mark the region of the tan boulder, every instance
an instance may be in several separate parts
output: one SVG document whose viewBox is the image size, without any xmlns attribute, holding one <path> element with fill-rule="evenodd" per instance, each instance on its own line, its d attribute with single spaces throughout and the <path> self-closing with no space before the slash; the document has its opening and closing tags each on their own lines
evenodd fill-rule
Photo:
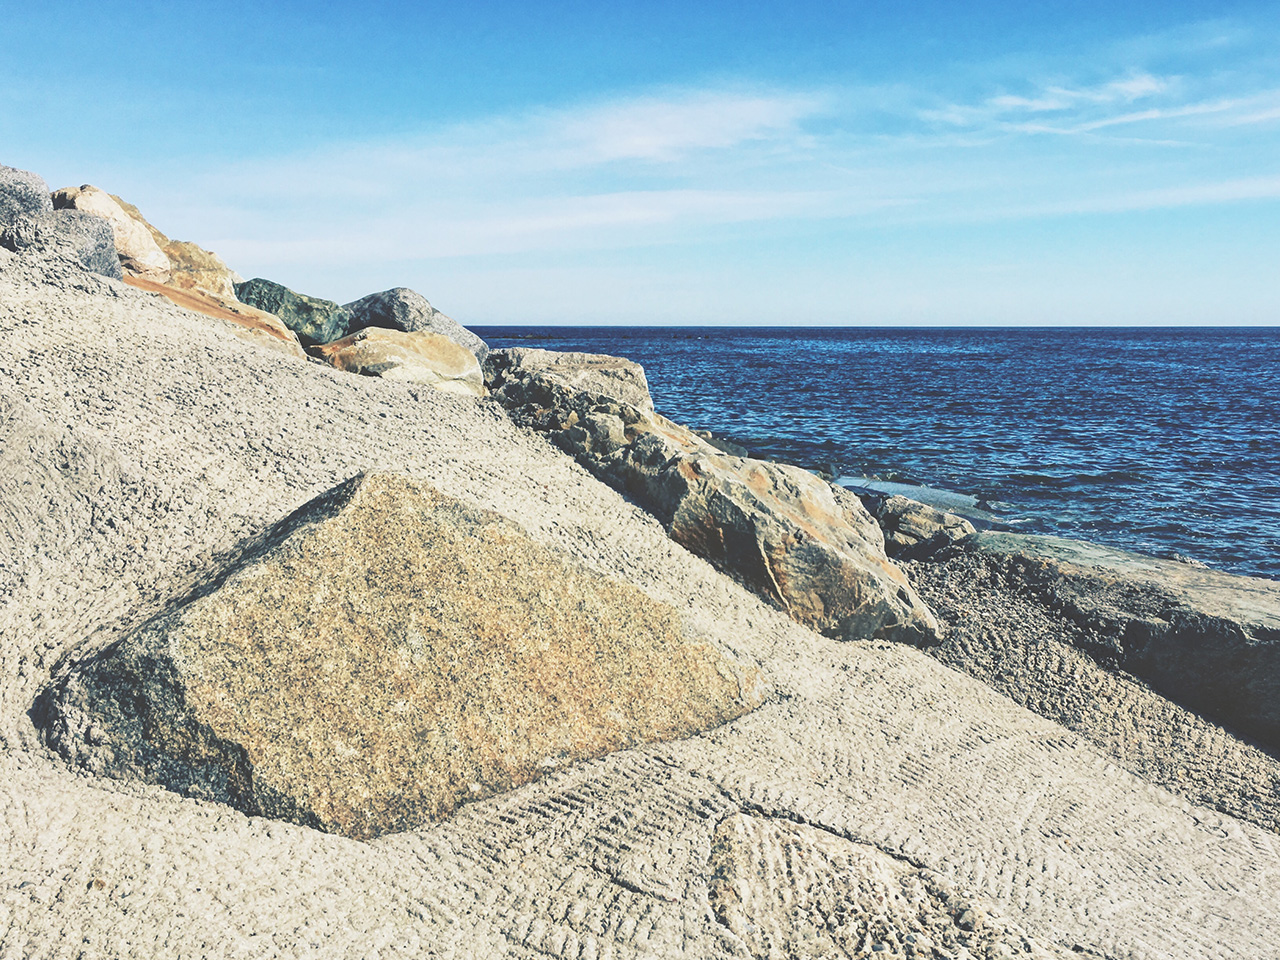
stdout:
<svg viewBox="0 0 1280 960">
<path fill-rule="evenodd" d="M 43 695 L 37 707 L 54 746 L 91 771 L 146 780 L 245 810 L 363 839 L 448 816 L 460 803 L 528 783 L 558 765 L 650 741 L 686 737 L 740 716 L 761 702 L 766 692 L 755 666 L 742 665 L 688 633 L 677 610 L 535 541 L 510 520 L 442 495 L 422 481 L 378 474 L 355 477 L 296 511 L 197 598 L 80 665 Z"/>
<path fill-rule="evenodd" d="M 110 224 L 122 268 L 125 274 L 163 283 L 170 279 L 170 261 L 152 234 L 143 224 L 129 215 L 113 197 L 97 187 L 87 184 L 80 187 L 64 188 L 53 192 L 52 201 L 55 209 L 74 209 L 103 218 Z"/>
<path fill-rule="evenodd" d="M 478 361 L 471 351 L 444 335 L 422 331 L 409 332 L 369 326 L 337 341 L 315 347 L 314 352 L 340 370 L 389 379 L 423 383 L 445 392 L 471 396 L 486 396 L 483 374 Z"/>
<path fill-rule="evenodd" d="M 516 422 L 544 432 L 601 479 L 630 495 L 663 522 L 672 538 L 726 572 L 800 622 L 827 635 L 844 639 L 883 638 L 930 644 L 938 638 L 940 626 L 900 569 L 885 555 L 882 531 L 855 495 L 800 468 L 735 455 L 662 416 L 619 398 L 649 399 L 639 365 L 618 358 L 571 355 L 561 364 L 540 355 L 549 351 L 493 351 L 485 362 L 491 390 Z"/>
<path fill-rule="evenodd" d="M 172 240 L 150 223 L 135 205 L 116 195 L 109 195 L 130 218 L 141 224 L 150 234 L 169 260 L 171 276 L 168 282 L 180 288 L 200 290 L 222 299 L 232 301 L 236 300 L 234 284 L 243 280 L 234 271 L 230 270 L 218 255 L 190 242 Z"/>
<path fill-rule="evenodd" d="M 595 395 L 629 405 L 644 413 L 652 413 L 654 409 L 645 373 L 641 365 L 626 358 L 577 352 L 561 352 L 535 348 L 513 348 L 502 351 L 501 357 L 494 357 L 495 367 L 507 373 L 508 378 L 527 378 L 535 376 L 542 381 L 557 384 L 571 392 Z"/>
<path fill-rule="evenodd" d="M 234 282 L 238 275 L 231 271 L 218 255 L 188 241 L 171 241 L 163 247 L 171 265 L 171 283 L 178 287 L 200 290 L 228 300 L 236 300 Z"/>
</svg>

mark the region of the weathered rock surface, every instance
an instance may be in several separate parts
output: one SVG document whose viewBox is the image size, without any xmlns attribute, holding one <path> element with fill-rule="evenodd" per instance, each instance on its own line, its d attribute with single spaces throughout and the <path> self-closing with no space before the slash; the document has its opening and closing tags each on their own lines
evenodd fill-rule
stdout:
<svg viewBox="0 0 1280 960">
<path fill-rule="evenodd" d="M 509 385 L 505 391 L 509 394 L 523 393 L 519 385 L 526 381 L 549 385 L 543 392 L 549 402 L 565 402 L 557 394 L 567 398 L 577 393 L 595 396 L 630 406 L 643 413 L 652 413 L 654 409 L 646 377 L 641 365 L 625 358 L 576 352 L 561 352 L 532 348 L 514 348 L 498 352 L 485 365 L 486 377 Z"/>
<path fill-rule="evenodd" d="M 680 738 L 736 718 L 761 702 L 764 691 L 757 669 L 738 666 L 710 644 L 688 637 L 675 610 L 534 542 L 513 522 L 442 495 L 420 480 L 379 474 L 357 477 L 308 504 L 280 524 L 208 592 L 78 668 L 41 700 L 53 745 L 92 771 L 143 779 L 259 814 L 364 839 L 446 817 L 461 802 L 513 788 L 560 764 L 655 740 Z"/>
<path fill-rule="evenodd" d="M 35 174 L 0 165 L 0 248 L 43 258 L 65 258 L 85 270 L 117 279 L 122 275 L 111 226 L 98 216 L 72 210 L 54 210 L 46 183 Z"/>
<path fill-rule="evenodd" d="M 474 354 L 477 360 L 483 363 L 490 349 L 480 337 L 436 309 L 421 295 L 408 288 L 399 287 L 369 295 L 343 306 L 351 313 L 350 332 L 367 327 L 387 328 L 407 332 L 429 332 L 443 335 L 460 344 Z"/>
<path fill-rule="evenodd" d="M 880 525 L 884 535 L 886 552 L 890 558 L 905 560 L 924 556 L 975 532 L 974 526 L 965 518 L 938 510 L 925 504 L 897 495 L 883 497 L 863 494 L 860 498 Z"/>
<path fill-rule="evenodd" d="M 1028 564 L 975 550 L 955 549 L 904 564 L 909 579 L 946 628 L 942 642 L 927 649 L 930 656 L 985 683 L 1017 703 L 1087 738 L 1097 749 L 1129 771 L 1188 800 L 1280 833 L 1280 758 L 1232 734 L 1222 726 L 1160 695 L 1146 682 L 1115 666 L 1114 661 L 1090 655 L 1099 642 L 1095 631 L 1078 623 L 1055 603 L 1052 596 L 1025 576 Z"/>
<path fill-rule="evenodd" d="M 517 428 L 495 404 L 463 402 L 418 385 L 355 376 L 251 348 L 170 302 L 63 264 L 0 254 L 0 396 L 18 415 L 20 442 L 6 424 L 0 461 L 0 850 L 0 949 L 0 954 L 35 958 L 278 957 L 592 957 L 742 960 L 750 954 L 709 905 L 709 857 L 720 822 L 736 814 L 804 823 L 946 877 L 964 895 L 988 900 L 1040 942 L 1116 960 L 1212 960 L 1280 956 L 1280 928 L 1273 909 L 1280 858 L 1278 835 L 1149 785 L 1078 736 L 903 643 L 833 643 L 812 633 L 673 543 L 660 524 L 538 436 Z M 461 806 L 448 820 L 367 843 L 267 819 L 151 785 L 75 773 L 39 739 L 27 711 L 52 675 L 74 670 L 225 567 L 224 554 L 354 473 L 381 467 L 428 478 L 443 493 L 520 520 L 535 538 L 678 609 L 690 628 L 760 668 L 777 695 L 744 717 L 688 739 L 649 745 L 570 765 L 513 791 Z"/>
<path fill-rule="evenodd" d="M 370 326 L 342 339 L 314 348 L 314 353 L 343 371 L 395 380 L 424 383 L 444 392 L 480 397 L 487 394 L 482 371 L 474 354 L 464 346 L 441 334 L 428 332 L 409 332 Z"/>
<path fill-rule="evenodd" d="M 297 293 L 282 285 L 260 278 L 255 278 L 235 285 L 235 296 L 242 302 L 277 316 L 297 335 L 304 346 L 327 343 L 346 335 L 350 327 L 351 314 L 334 302 Z"/>
<path fill-rule="evenodd" d="M 1075 955 L 1037 942 L 984 903 L 958 895 L 952 884 L 931 871 L 920 869 L 873 848 L 806 825 L 736 813 L 724 819 L 715 833 L 710 859 L 710 903 L 720 921 L 743 941 L 751 957 L 763 960 L 797 957 L 944 957 L 1005 958 L 1015 956 L 1044 960 Z"/>
<path fill-rule="evenodd" d="M 881 531 L 855 496 L 797 467 L 727 455 L 694 433 L 653 412 L 642 368 L 620 358 L 531 350 L 495 351 L 485 364 L 491 390 L 517 422 L 545 432 L 595 474 L 634 497 L 662 522 L 674 540 L 728 573 L 802 623 L 830 636 L 846 639 L 883 638 L 925 643 L 936 640 L 938 624 L 900 571 L 885 555 Z"/>
<path fill-rule="evenodd" d="M 171 265 L 171 284 L 182 288 L 200 290 L 225 299 L 236 300 L 234 274 L 218 255 L 193 243 L 185 241 L 169 241 L 163 249 Z"/>
<path fill-rule="evenodd" d="M 51 195 L 54 209 L 77 210 L 103 218 L 110 224 L 122 269 L 125 274 L 162 283 L 168 282 L 170 275 L 170 262 L 148 229 L 128 214 L 112 196 L 97 187 L 87 184 L 80 187 L 61 188 Z"/>
<path fill-rule="evenodd" d="M 1232 575 L 1192 565 L 1135 554 L 1081 541 L 986 531 L 961 541 L 937 555 L 938 564 L 963 564 L 964 556 L 977 556 L 1018 586 L 1019 591 L 1076 626 L 1077 644 L 1095 661 L 1136 676 L 1170 699 L 1258 741 L 1272 752 L 1280 750 L 1280 582 Z"/>
<path fill-rule="evenodd" d="M 296 336 L 278 317 L 230 298 L 221 298 L 195 288 L 187 289 L 168 284 L 162 284 L 134 277 L 126 277 L 124 282 L 136 288 L 161 295 L 182 308 L 234 324 L 238 336 L 245 340 L 300 358 L 307 357 Z"/>
</svg>

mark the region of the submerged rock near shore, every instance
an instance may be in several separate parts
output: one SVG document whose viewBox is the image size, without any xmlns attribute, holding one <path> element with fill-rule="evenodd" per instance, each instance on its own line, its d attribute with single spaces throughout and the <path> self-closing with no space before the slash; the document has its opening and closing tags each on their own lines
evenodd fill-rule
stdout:
<svg viewBox="0 0 1280 960">
<path fill-rule="evenodd" d="M 45 695 L 38 707 L 55 748 L 92 772 L 144 779 L 258 814 L 363 839 L 441 819 L 461 803 L 521 785 L 564 763 L 651 741 L 683 737 L 740 716 L 761 702 L 765 689 L 756 668 L 737 664 L 706 642 L 690 637 L 673 609 L 531 541 L 515 523 L 442 495 L 423 482 L 390 475 L 368 475 L 349 482 L 299 509 L 196 598 L 74 670 Z"/>
</svg>

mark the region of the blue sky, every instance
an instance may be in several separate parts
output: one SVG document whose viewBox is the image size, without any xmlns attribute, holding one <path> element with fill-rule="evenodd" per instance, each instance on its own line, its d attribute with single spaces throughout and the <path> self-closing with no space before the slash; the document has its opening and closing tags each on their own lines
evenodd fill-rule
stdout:
<svg viewBox="0 0 1280 960">
<path fill-rule="evenodd" d="M 544 3 L 327 5 L 283 3 L 0 3 L 0 162 L 38 171 L 55 187 L 90 182 L 127 197 L 167 234 L 215 249 L 236 269 L 341 302 L 392 285 L 412 286 L 463 323 L 991 324 L 1276 324 L 1280 315 L 1280 5 L 1156 3 Z"/>
</svg>

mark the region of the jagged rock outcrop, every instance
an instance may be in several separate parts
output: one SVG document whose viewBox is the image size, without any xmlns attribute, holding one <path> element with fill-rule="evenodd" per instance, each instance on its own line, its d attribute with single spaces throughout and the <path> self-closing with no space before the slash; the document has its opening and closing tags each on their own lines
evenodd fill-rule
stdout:
<svg viewBox="0 0 1280 960">
<path fill-rule="evenodd" d="M 353 331 L 367 327 L 385 328 L 407 332 L 429 332 L 445 336 L 471 351 L 479 362 L 483 362 L 489 351 L 487 344 L 478 336 L 436 309 L 419 293 L 404 287 L 395 288 L 372 294 L 344 305 L 351 315 L 349 330 Z"/>
<path fill-rule="evenodd" d="M 549 434 L 555 442 L 603 480 L 633 496 L 664 524 L 673 539 L 727 572 L 801 622 L 829 636 L 850 639 L 877 637 L 927 643 L 937 639 L 938 624 L 901 572 L 885 555 L 882 533 L 856 496 L 797 467 L 730 455 L 653 411 L 641 367 L 621 358 L 516 350 L 494 352 L 485 363 L 490 390 L 517 422 Z"/>
<path fill-rule="evenodd" d="M 65 257 L 85 270 L 120 280 L 122 274 L 111 226 L 99 216 L 75 210 L 55 210 L 46 183 L 35 174 L 0 165 L 0 246 L 10 251 L 43 257 Z"/>
<path fill-rule="evenodd" d="M 242 302 L 275 315 L 296 333 L 304 346 L 328 343 L 345 336 L 350 327 L 351 315 L 335 302 L 300 294 L 280 284 L 258 277 L 235 285 L 236 297 Z"/>
<path fill-rule="evenodd" d="M 410 382 L 424 383 L 444 392 L 480 397 L 487 394 L 480 365 L 472 351 L 444 335 L 430 332 L 408 332 L 370 326 L 341 339 L 315 348 L 313 352 L 337 368 L 348 372 Z"/>
<path fill-rule="evenodd" d="M 42 696 L 37 708 L 54 747 L 92 771 L 156 782 L 193 795 L 217 799 L 246 811 L 364 839 L 444 817 L 460 803 L 527 783 L 558 764 L 650 741 L 684 737 L 740 716 L 762 701 L 765 689 L 755 666 L 738 665 L 708 643 L 687 635 L 675 610 L 530 539 L 516 523 L 440 494 L 423 481 L 376 473 L 358 476 L 304 506 L 276 527 L 202 594 L 76 668 Z"/>
<path fill-rule="evenodd" d="M 975 532 L 975 527 L 963 517 L 942 511 L 903 496 L 879 496 L 868 494 L 860 497 L 879 524 L 884 534 L 886 553 L 893 559 L 914 559 L 933 552 Z"/>
<path fill-rule="evenodd" d="M 110 224 L 114 237 L 115 245 L 124 274 L 165 284 L 170 278 L 170 262 L 148 229 L 128 214 L 112 196 L 93 185 L 86 184 L 79 187 L 62 188 L 52 193 L 52 202 L 55 209 L 77 210 L 103 218 Z"/>
<path fill-rule="evenodd" d="M 1175 561 L 1158 559 L 1081 541 L 987 531 L 963 539 L 928 558 L 920 568 L 936 590 L 945 589 L 953 595 L 968 590 L 1005 590 L 1013 602 L 1030 603 L 1071 625 L 1062 636 L 1104 667 L 1136 676 L 1167 697 L 1258 742 L 1271 751 L 1280 750 L 1280 583 L 1238 576 Z M 961 628 L 982 634 L 983 625 Z"/>
</svg>

